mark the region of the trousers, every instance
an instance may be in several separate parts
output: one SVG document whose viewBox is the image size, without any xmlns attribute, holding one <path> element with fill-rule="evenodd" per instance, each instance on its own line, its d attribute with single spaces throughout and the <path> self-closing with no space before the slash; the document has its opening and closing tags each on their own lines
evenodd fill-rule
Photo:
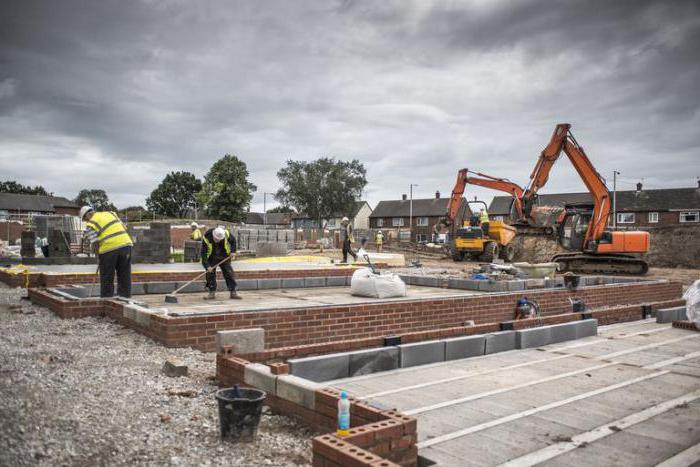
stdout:
<svg viewBox="0 0 700 467">
<path fill-rule="evenodd" d="M 115 272 L 117 279 L 117 293 L 119 297 L 131 298 L 131 258 L 132 246 L 126 246 L 105 253 L 99 254 L 100 288 L 100 297 L 114 297 L 114 286 Z"/>
<path fill-rule="evenodd" d="M 236 284 L 234 272 L 231 265 L 231 261 L 226 261 L 219 266 L 221 270 L 225 280 L 228 290 L 232 291 L 236 290 Z M 216 270 L 206 273 L 206 288 L 211 291 L 217 291 Z M 212 266 L 222 259 L 217 259 L 219 260 L 209 261 Z"/>
</svg>

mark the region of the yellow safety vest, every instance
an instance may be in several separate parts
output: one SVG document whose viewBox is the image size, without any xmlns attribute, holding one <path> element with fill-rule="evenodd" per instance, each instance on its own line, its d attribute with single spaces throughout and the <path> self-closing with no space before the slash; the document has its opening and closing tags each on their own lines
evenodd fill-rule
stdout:
<svg viewBox="0 0 700 467">
<path fill-rule="evenodd" d="M 205 234 L 202 238 L 202 242 L 203 241 L 207 247 L 207 258 L 211 257 L 213 250 L 213 246 L 206 236 Z M 226 253 L 229 257 L 231 253 L 230 248 L 230 243 L 226 240 L 228 240 L 230 236 L 230 232 L 227 230 L 225 230 L 225 238 L 223 239 Z"/>
<path fill-rule="evenodd" d="M 480 223 L 489 222 L 489 217 L 487 212 L 485 211 L 484 211 L 480 213 Z"/>
<path fill-rule="evenodd" d="M 379 232 L 376 236 L 376 243 L 383 243 L 384 235 L 380 233 Z"/>
<path fill-rule="evenodd" d="M 124 225 L 116 214 L 112 212 L 102 211 L 104 212 L 95 212 L 90 219 L 86 223 L 88 227 L 96 231 L 98 235 L 97 240 L 99 246 L 98 250 L 98 254 L 102 254 L 120 248 L 133 245 L 132 241 Z"/>
<path fill-rule="evenodd" d="M 192 233 L 190 238 L 193 240 L 197 241 L 198 240 L 202 240 L 202 234 L 200 230 L 199 229 L 195 229 Z"/>
</svg>

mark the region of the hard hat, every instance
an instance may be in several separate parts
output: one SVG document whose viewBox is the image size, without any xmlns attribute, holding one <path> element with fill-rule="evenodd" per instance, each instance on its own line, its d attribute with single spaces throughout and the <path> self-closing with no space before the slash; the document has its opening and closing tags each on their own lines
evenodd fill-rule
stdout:
<svg viewBox="0 0 700 467">
<path fill-rule="evenodd" d="M 193 222 L 189 225 L 193 228 L 198 228 L 198 224 L 195 222 Z"/>
<path fill-rule="evenodd" d="M 342 220 L 342 222 L 347 222 L 349 221 L 348 217 L 343 217 Z"/>
<path fill-rule="evenodd" d="M 93 211 L 93 208 L 90 206 L 82 206 L 79 212 L 79 217 L 82 219 L 84 219 L 85 215 L 89 212 Z"/>
<path fill-rule="evenodd" d="M 214 239 L 215 240 L 219 241 L 225 238 L 225 232 L 224 228 L 220 227 L 218 227 L 214 229 L 212 234 Z"/>
</svg>

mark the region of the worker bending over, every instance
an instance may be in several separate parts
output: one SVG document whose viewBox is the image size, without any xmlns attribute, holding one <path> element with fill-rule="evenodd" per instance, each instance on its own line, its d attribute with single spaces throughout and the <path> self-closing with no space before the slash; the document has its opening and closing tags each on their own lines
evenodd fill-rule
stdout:
<svg viewBox="0 0 700 467">
<path fill-rule="evenodd" d="M 376 234 L 375 239 L 376 248 L 377 252 L 382 252 L 382 249 L 384 237 L 383 233 L 380 229 Z"/>
<path fill-rule="evenodd" d="M 196 241 L 202 241 L 202 234 L 197 223 L 193 221 L 190 225 L 192 230 L 190 237 L 191 240 Z"/>
<path fill-rule="evenodd" d="M 94 250 L 98 255 L 100 282 L 100 297 L 112 297 L 114 293 L 114 279 L 116 274 L 118 287 L 117 292 L 118 296 L 127 298 L 131 297 L 131 255 L 133 243 L 124 225 L 115 212 L 102 211 L 96 212 L 89 206 L 83 206 L 80 211 L 80 217 L 86 224 L 84 235 L 90 242 Z"/>
<path fill-rule="evenodd" d="M 217 287 L 216 272 L 216 265 L 221 262 L 220 267 L 230 294 L 230 299 L 241 299 L 236 290 L 236 283 L 233 270 L 231 265 L 231 261 L 237 249 L 235 236 L 231 235 L 229 230 L 220 226 L 206 231 L 202 238 L 201 258 L 203 267 L 207 270 L 206 279 L 206 287 L 209 292 L 206 298 L 210 300 L 215 299 L 215 295 Z"/>
<path fill-rule="evenodd" d="M 353 234 L 353 228 L 349 221 L 348 217 L 343 217 L 341 224 L 342 227 L 341 232 L 342 249 L 343 259 L 342 263 L 347 263 L 348 253 L 352 256 L 354 261 L 357 261 L 357 256 L 352 249 L 351 245 L 354 241 Z"/>
</svg>

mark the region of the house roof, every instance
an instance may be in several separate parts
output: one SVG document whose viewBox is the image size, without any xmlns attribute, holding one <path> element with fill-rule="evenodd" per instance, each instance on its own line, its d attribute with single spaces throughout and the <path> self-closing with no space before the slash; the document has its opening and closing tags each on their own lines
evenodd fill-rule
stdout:
<svg viewBox="0 0 700 467">
<path fill-rule="evenodd" d="M 267 225 L 289 225 L 292 213 L 267 213 Z M 258 224 L 262 225 L 265 224 L 265 213 L 248 212 L 246 218 L 246 224 Z"/>
<path fill-rule="evenodd" d="M 59 197 L 39 195 L 34 195 L 11 193 L 0 193 L 0 209 L 5 210 L 16 210 L 38 212 L 55 212 L 57 207 L 80 208 L 79 205 L 63 197 Z"/>
<path fill-rule="evenodd" d="M 445 215 L 450 198 L 429 198 L 427 199 L 413 199 L 412 213 L 413 217 L 440 217 Z M 370 216 L 370 218 L 397 217 L 408 217 L 411 212 L 411 200 L 388 200 L 384 201 L 380 201 Z M 460 213 L 466 202 L 463 198 Z M 471 214 L 467 206 L 467 215 Z"/>
<path fill-rule="evenodd" d="M 675 209 L 700 209 L 700 188 L 673 188 L 665 189 L 618 191 L 616 195 L 617 211 L 627 212 L 650 211 L 665 211 Z M 563 206 L 568 203 L 592 203 L 591 194 L 585 193 L 539 194 L 539 204 L 550 206 Z M 488 211 L 492 215 L 509 215 L 512 197 L 508 196 L 495 196 L 492 201 Z"/>
</svg>

